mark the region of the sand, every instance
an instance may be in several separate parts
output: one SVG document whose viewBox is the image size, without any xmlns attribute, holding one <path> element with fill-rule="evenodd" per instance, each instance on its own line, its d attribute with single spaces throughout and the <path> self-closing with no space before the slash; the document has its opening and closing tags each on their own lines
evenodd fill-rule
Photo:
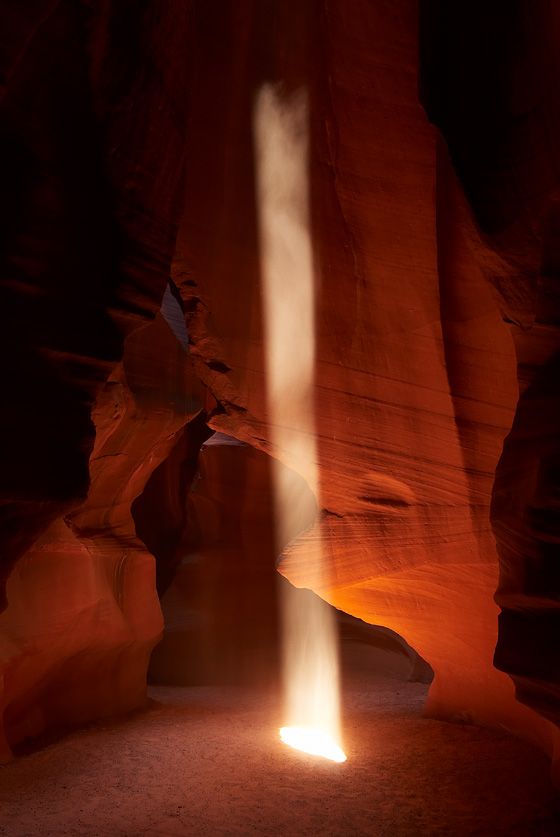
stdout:
<svg viewBox="0 0 560 837">
<path fill-rule="evenodd" d="M 282 703 L 277 692 L 237 687 L 151 688 L 149 706 L 124 718 L 105 720 L 48 743 L 30 754 L 16 759 L 0 769 L 0 834 L 18 837 L 82 835 L 171 837 L 175 835 L 375 835 L 393 837 L 427 835 L 560 835 L 560 799 L 549 783 L 547 759 L 534 748 L 511 737 L 471 726 L 459 726 L 420 718 L 428 685 L 405 681 L 400 674 L 354 673 L 346 679 L 343 695 L 346 763 L 336 764 L 291 750 L 278 739 Z"/>
</svg>

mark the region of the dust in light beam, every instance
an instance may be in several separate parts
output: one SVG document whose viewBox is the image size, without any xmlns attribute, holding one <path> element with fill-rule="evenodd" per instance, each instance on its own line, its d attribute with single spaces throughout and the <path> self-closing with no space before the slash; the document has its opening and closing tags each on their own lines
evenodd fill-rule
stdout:
<svg viewBox="0 0 560 837">
<path fill-rule="evenodd" d="M 256 97 L 254 113 L 254 132 L 256 167 L 256 188 L 264 316 L 268 415 L 275 457 L 273 474 L 276 522 L 279 543 L 286 544 L 301 503 L 298 473 L 306 480 L 320 508 L 314 402 L 315 340 L 315 295 L 309 200 L 309 137 L 307 96 L 302 89 L 286 98 L 276 86 L 264 85 Z M 289 588 L 281 601 L 283 626 L 283 671 L 287 727 L 281 729 L 282 739 L 291 746 L 338 761 L 346 758 L 338 746 L 340 736 L 338 652 L 336 631 L 331 611 L 319 600 L 307 598 L 303 601 Z M 309 540 L 309 587 L 314 588 L 321 575 L 322 556 L 319 538 Z"/>
</svg>

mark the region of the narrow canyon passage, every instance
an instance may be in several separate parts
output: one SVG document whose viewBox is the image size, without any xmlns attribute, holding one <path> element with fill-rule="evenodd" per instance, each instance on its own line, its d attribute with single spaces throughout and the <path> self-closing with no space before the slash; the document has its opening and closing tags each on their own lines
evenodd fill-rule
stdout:
<svg viewBox="0 0 560 837">
<path fill-rule="evenodd" d="M 545 0 L 493 3 L 481 0 L 154 0 L 0 0 L 0 131 L 3 221 L 0 227 L 0 642 L 0 837 L 221 835 L 560 835 L 560 4 Z M 318 726 L 319 715 L 349 759 L 336 765 L 290 750 L 279 739 L 280 727 Z M 335 642 L 341 637 L 340 706 Z M 294 588 L 304 605 L 292 609 Z"/>
<path fill-rule="evenodd" d="M 560 827 L 560 800 L 548 781 L 548 760 L 542 753 L 513 737 L 472 726 L 455 725 L 420 718 L 428 685 L 406 680 L 390 653 L 369 650 L 354 642 L 343 645 L 343 733 L 348 762 L 335 764 L 294 751 L 281 743 L 277 733 L 281 702 L 279 692 L 239 687 L 151 687 L 149 707 L 128 717 L 101 721 L 4 766 L 0 774 L 0 834 L 16 837 L 83 835 L 103 837 L 172 837 L 176 835 L 358 835 L 396 837 L 490 835 L 558 835 Z"/>
</svg>

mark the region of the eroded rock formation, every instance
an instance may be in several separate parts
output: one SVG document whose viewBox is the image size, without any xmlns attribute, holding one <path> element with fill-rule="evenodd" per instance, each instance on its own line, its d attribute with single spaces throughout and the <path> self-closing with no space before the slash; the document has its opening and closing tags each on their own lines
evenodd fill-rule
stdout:
<svg viewBox="0 0 560 837">
<path fill-rule="evenodd" d="M 163 627 L 154 585 L 153 559 L 136 536 L 129 505 L 171 446 L 174 432 L 200 408 L 187 398 L 186 356 L 164 321 L 156 320 L 144 337 L 132 332 L 153 322 L 166 287 L 183 193 L 184 134 L 190 10 L 182 4 L 152 3 L 142 9 L 116 3 L 58 2 L 1 3 L 3 61 L 0 118 L 3 175 L 0 326 L 3 391 L 1 413 L 2 605 L 0 646 L 2 735 L 1 756 L 9 756 L 9 746 L 50 726 L 135 707 L 145 693 L 145 674 L 150 650 Z"/>
<path fill-rule="evenodd" d="M 177 530 L 165 518 L 157 537 L 148 538 L 160 572 L 160 596 L 165 625 L 163 637 L 152 653 L 149 674 L 153 682 L 169 685 L 249 684 L 256 688 L 280 683 L 282 622 L 279 604 L 290 582 L 277 573 L 278 536 L 275 517 L 271 458 L 253 447 L 221 433 L 215 433 L 203 443 L 198 460 L 198 470 L 193 479 L 189 444 L 180 443 L 154 474 L 133 508 L 139 532 L 146 538 L 139 521 L 156 499 L 157 492 L 174 487 L 174 500 L 181 498 L 180 484 L 185 477 L 191 488 L 176 512 Z M 385 628 L 369 625 L 338 610 L 334 615 L 342 642 L 342 662 L 349 673 L 367 665 L 414 679 L 431 680 L 430 668 L 401 638 Z M 315 497 L 299 477 L 302 502 L 284 535 L 292 541 L 312 525 L 316 512 Z M 320 606 L 307 600 L 317 598 L 309 589 L 290 592 L 302 601 L 302 607 Z M 198 432 L 194 421 L 187 426 L 185 436 Z M 174 573 L 164 572 L 171 565 Z"/>
<path fill-rule="evenodd" d="M 470 245 L 483 274 L 495 293 L 498 307 L 510 328 L 516 352 L 519 393 L 514 420 L 496 469 L 491 517 L 500 563 L 500 577 L 496 600 L 501 609 L 495 665 L 513 676 L 517 699 L 559 724 L 560 689 L 556 648 L 559 626 L 557 550 L 558 530 L 558 459 L 559 451 L 558 374 L 560 343 L 558 297 L 556 287 L 558 272 L 558 190 L 560 174 L 560 145 L 557 138 L 560 119 L 560 63 L 555 43 L 560 21 L 558 8 L 547 3 L 503 5 L 457 4 L 452 14 L 439 3 L 421 3 L 423 28 L 421 41 L 424 73 L 423 100 L 432 120 L 441 127 L 479 228 L 478 235 L 470 237 Z"/>
<path fill-rule="evenodd" d="M 274 450 L 267 414 L 252 128 L 255 96 L 262 84 L 278 84 L 286 100 L 299 87 L 307 89 L 310 103 L 310 183 L 313 247 L 318 289 L 315 395 L 322 513 L 313 530 L 281 556 L 280 570 L 298 586 L 308 584 L 308 547 L 319 537 L 326 559 L 319 595 L 352 614 L 390 627 L 406 638 L 432 665 L 436 675 L 425 712 L 441 717 L 467 719 L 512 729 L 553 753 L 555 728 L 516 702 L 511 681 L 492 663 L 498 634 L 498 609 L 493 601 L 502 559 L 500 590 L 508 583 L 526 595 L 523 548 L 516 502 L 508 493 L 514 536 L 503 537 L 502 473 L 511 474 L 507 450 L 517 451 L 515 426 L 500 460 L 502 446 L 513 422 L 527 428 L 518 408 L 518 360 L 522 384 L 529 364 L 515 349 L 527 343 L 530 291 L 518 273 L 541 249 L 530 242 L 538 236 L 544 203 L 534 204 L 535 191 L 554 187 L 553 173 L 534 184 L 530 144 L 519 156 L 520 132 L 497 148 L 497 137 L 515 121 L 498 119 L 488 87 L 477 111 L 477 95 L 491 75 L 490 90 L 502 89 L 496 71 L 511 75 L 511 91 L 520 83 L 513 34 L 509 50 L 493 56 L 494 64 L 479 67 L 471 88 L 463 74 L 458 90 L 469 91 L 462 120 L 440 121 L 429 104 L 435 76 L 445 88 L 447 77 L 438 53 L 419 79 L 419 24 L 414 3 L 355 3 L 351 15 L 342 3 L 271 4 L 264 13 L 246 3 L 245 16 L 228 4 L 218 26 L 202 9 L 198 17 L 197 62 L 206 85 L 193 93 L 189 140 L 193 155 L 187 176 L 188 205 L 182 222 L 173 274 L 184 299 L 197 371 L 223 407 L 210 424 L 298 467 L 289 450 Z M 454 16 L 442 4 L 422 4 L 422 56 Z M 466 49 L 479 61 L 474 34 L 484 9 L 465 5 L 461 12 L 470 25 L 453 31 L 465 39 L 462 52 L 448 49 L 455 73 Z M 528 468 L 539 470 L 537 396 L 530 439 L 523 438 L 526 465 L 516 461 L 518 489 Z M 515 660 L 520 638 L 504 636 L 525 605 L 513 595 L 514 618 L 503 615 L 497 666 L 513 672 L 513 665 L 499 662 L 505 646 Z M 539 88 L 533 78 L 517 106 L 537 126 L 531 103 Z M 508 178 L 511 173 L 529 189 L 517 189 L 513 222 Z M 504 13 L 513 32 L 519 31 L 524 11 L 517 7 Z M 546 658 L 545 627 L 528 646 Z M 553 460 L 541 475 L 539 492 L 554 484 Z M 499 218 L 500 232 L 480 230 L 492 213 Z M 532 513 L 533 537 L 551 542 Z M 491 497 L 498 468 L 493 520 L 500 554 L 490 520 Z M 547 488 L 546 515 L 554 515 L 553 488 Z M 549 323 L 546 347 L 556 352 Z M 541 587 L 549 591 L 545 569 L 541 570 Z M 453 101 L 457 113 L 463 113 L 461 96 Z M 545 443 L 552 451 L 553 421 Z M 442 112 L 456 93 L 451 86 Z M 546 617 L 554 620 L 549 596 Z M 471 133 L 460 133 L 470 117 Z M 444 138 L 428 117 L 442 125 Z M 480 23 L 480 38 L 490 37 Z"/>
<path fill-rule="evenodd" d="M 6 593 L 8 606 L 0 616 L 1 651 L 3 674 L 2 711 L 7 747 L 48 728 L 121 712 L 140 705 L 145 698 L 147 665 L 153 647 L 164 627 L 156 591 L 154 558 L 136 534 L 131 507 L 156 465 L 167 456 L 176 441 L 177 432 L 202 409 L 199 400 L 185 395 L 194 389 L 188 357 L 163 318 L 159 313 L 152 325 L 127 338 L 123 362 L 118 365 L 99 394 L 92 411 L 97 437 L 90 459 L 91 482 L 87 500 L 77 510 L 55 521 L 16 565 L 8 581 Z"/>
<path fill-rule="evenodd" d="M 264 454 L 305 475 L 292 450 L 275 448 L 267 400 L 253 122 L 256 95 L 267 84 L 286 102 L 303 88 L 309 105 L 311 235 L 317 295 L 314 413 L 318 444 L 319 510 L 313 527 L 282 554 L 278 569 L 297 586 L 310 585 L 309 552 L 320 541 L 325 561 L 314 591 L 348 613 L 397 631 L 436 671 L 426 713 L 508 728 L 553 754 L 558 738 L 557 592 L 558 466 L 558 180 L 560 171 L 557 12 L 550 4 L 369 0 L 239 0 L 134 4 L 27 0 L 17 12 L 0 3 L 9 36 L 2 38 L 0 115 L 6 171 L 2 252 L 2 352 L 6 398 L 2 408 L 3 579 L 8 579 L 7 607 L 1 619 L 6 747 L 50 724 L 128 708 L 142 700 L 148 655 L 161 630 L 152 553 L 159 557 L 159 585 L 168 612 L 189 598 L 194 562 L 180 564 L 191 549 L 215 551 L 215 564 L 237 581 L 233 600 L 213 578 L 224 604 L 212 651 L 222 646 L 229 626 L 259 577 L 258 539 L 246 536 L 264 520 L 254 493 L 238 494 L 238 486 L 259 485 Z M 172 275 L 184 305 L 195 372 L 211 396 L 193 378 L 179 312 L 158 317 L 180 224 Z M 206 483 L 186 497 L 195 477 L 197 448 L 205 438 L 203 403 L 212 427 L 254 448 L 204 449 L 199 466 Z M 239 455 L 255 482 L 238 480 Z M 268 560 L 275 548 L 269 532 L 264 538 Z M 259 579 L 270 593 L 271 568 Z"/>
</svg>

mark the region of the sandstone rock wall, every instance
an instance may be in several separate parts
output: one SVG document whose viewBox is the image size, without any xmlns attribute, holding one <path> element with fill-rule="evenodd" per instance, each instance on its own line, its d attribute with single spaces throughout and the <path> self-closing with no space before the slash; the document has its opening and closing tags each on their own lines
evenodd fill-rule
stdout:
<svg viewBox="0 0 560 837">
<path fill-rule="evenodd" d="M 560 693 L 556 647 L 560 621 L 557 562 L 559 425 L 558 420 L 559 312 L 556 285 L 558 274 L 558 190 L 560 174 L 560 96 L 560 62 L 555 44 L 560 20 L 558 7 L 544 2 L 506 4 L 458 3 L 451 14 L 441 3 L 422 2 L 423 32 L 424 101 L 431 118 L 443 129 L 450 153 L 479 226 L 469 245 L 495 295 L 497 306 L 510 327 L 516 353 L 519 394 L 513 423 L 495 472 L 491 516 L 500 562 L 500 577 L 496 600 L 501 609 L 495 665 L 513 676 L 517 698 L 557 724 Z"/>
<path fill-rule="evenodd" d="M 142 5 L 114 2 L 60 0 L 56 2 L 1 3 L 0 123 L 2 180 L 0 343 L 2 379 L 0 479 L 2 604 L 0 649 L 2 736 L 1 755 L 8 756 L 12 745 L 52 724 L 70 722 L 130 708 L 144 698 L 147 657 L 163 626 L 154 586 L 153 558 L 136 538 L 129 505 L 169 449 L 178 428 L 201 408 L 189 402 L 185 354 L 166 324 L 158 320 L 141 337 L 132 332 L 153 322 L 167 284 L 183 193 L 187 83 L 189 79 L 190 6 L 182 3 L 156 2 Z"/>
<path fill-rule="evenodd" d="M 208 448 L 202 467 L 213 487 L 183 503 L 195 470 L 196 448 L 203 438 L 202 404 L 214 427 L 304 473 L 292 450 L 274 447 L 267 399 L 253 124 L 256 96 L 266 83 L 285 101 L 304 88 L 309 106 L 311 236 L 317 297 L 314 405 L 319 467 L 318 516 L 311 530 L 282 554 L 279 568 L 295 585 L 309 585 L 309 557 L 320 542 L 325 564 L 314 590 L 342 610 L 395 630 L 423 655 L 436 671 L 426 713 L 506 727 L 553 753 L 558 741 L 557 589 L 558 445 L 558 183 L 560 172 L 558 10 L 545 0 L 495 3 L 397 0 L 236 0 L 130 3 L 107 0 L 25 0 L 0 4 L 0 122 L 4 179 L 1 242 L 0 354 L 2 369 L 0 503 L 2 532 L 1 579 L 8 584 L 1 621 L 3 753 L 45 726 L 127 708 L 142 700 L 148 655 L 161 630 L 152 553 L 160 555 L 160 590 L 166 590 L 182 554 L 185 522 L 208 532 L 207 512 L 228 481 Z M 208 398 L 193 376 L 179 319 L 158 317 L 180 224 L 172 275 L 182 297 L 196 374 L 213 395 Z M 243 551 L 227 503 L 219 503 L 222 524 L 232 528 L 236 562 Z M 169 460 L 143 490 L 153 471 L 170 454 Z"/>
<path fill-rule="evenodd" d="M 197 15 L 196 58 L 201 85 L 194 88 L 189 143 L 194 155 L 187 171 L 187 203 L 173 273 L 184 299 L 195 367 L 220 404 L 211 425 L 250 443 L 297 469 L 293 451 L 274 449 L 268 424 L 252 128 L 254 100 L 262 84 L 277 84 L 286 101 L 295 89 L 306 88 L 310 104 L 310 185 L 313 247 L 318 294 L 315 393 L 322 512 L 313 530 L 281 556 L 280 571 L 299 587 L 309 584 L 309 557 L 318 538 L 326 558 L 323 579 L 314 589 L 339 608 L 398 631 L 436 670 L 425 712 L 441 717 L 470 720 L 511 729 L 552 753 L 557 734 L 553 726 L 516 702 L 512 681 L 493 665 L 500 613 L 493 599 L 500 577 L 524 586 L 516 531 L 507 541 L 500 533 L 499 491 L 515 429 L 501 458 L 502 446 L 515 420 L 521 427 L 516 349 L 526 338 L 528 285 L 522 266 L 533 257 L 540 216 L 534 208 L 535 192 L 555 185 L 542 171 L 537 185 L 527 166 L 536 164 L 526 137 L 526 167 L 518 160 L 522 131 L 498 146 L 508 122 L 494 113 L 494 93 L 507 75 L 531 114 L 530 84 L 516 65 L 515 37 L 528 10 L 500 6 L 508 47 L 492 51 L 501 26 L 491 10 L 492 32 L 485 30 L 482 4 L 461 6 L 455 35 L 464 37 L 463 50 L 430 53 L 445 37 L 446 4 L 421 4 L 419 19 L 414 2 L 357 2 L 351 6 L 333 0 L 296 7 L 289 3 L 270 3 L 264 16 L 258 3 L 224 4 L 219 25 L 201 4 Z M 524 440 L 527 459 L 537 467 L 540 405 L 536 399 L 531 440 Z M 498 662 L 504 641 L 516 658 L 517 639 L 505 640 L 508 618 L 502 615 Z M 461 56 L 470 49 L 477 72 L 461 78 Z M 540 490 L 554 483 L 552 461 L 540 480 Z M 491 496 L 498 468 L 493 531 L 490 519 Z M 447 121 L 438 118 L 452 101 L 455 109 Z M 444 56 L 452 61 L 451 79 L 445 74 Z M 546 166 L 554 168 L 554 154 L 546 152 Z M 529 360 L 519 365 L 522 384 Z M 547 511 L 555 504 L 549 488 Z M 483 39 L 483 59 L 475 46 Z M 541 586 L 549 590 L 543 569 Z"/>
</svg>

